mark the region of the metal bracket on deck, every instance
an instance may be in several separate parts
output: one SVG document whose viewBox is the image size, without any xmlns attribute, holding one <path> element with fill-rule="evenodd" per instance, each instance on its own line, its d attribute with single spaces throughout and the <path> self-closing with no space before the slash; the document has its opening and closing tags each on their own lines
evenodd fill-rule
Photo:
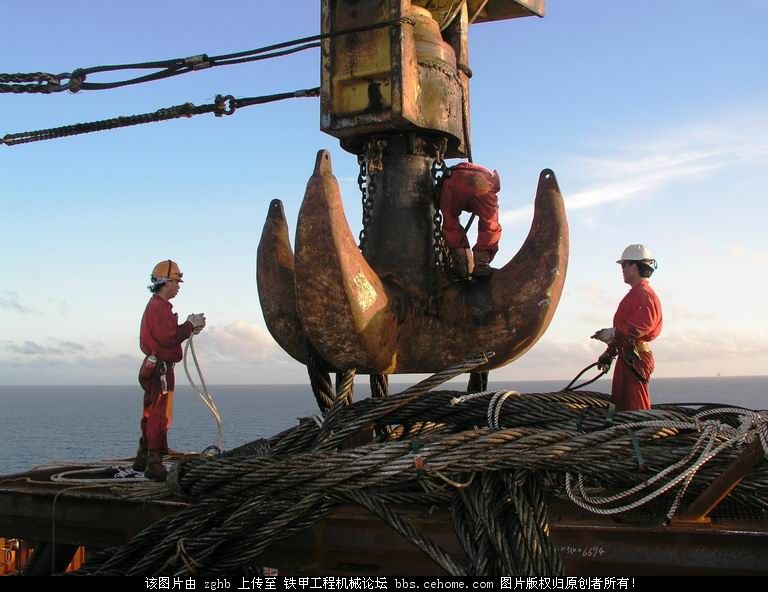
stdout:
<svg viewBox="0 0 768 592">
<path fill-rule="evenodd" d="M 670 523 L 674 525 L 706 525 L 712 523 L 709 515 L 719 504 L 738 484 L 749 472 L 752 468 L 766 453 L 761 444 L 760 438 L 756 437 L 729 466 L 698 498 L 694 500 L 683 514 L 671 518 Z"/>
</svg>

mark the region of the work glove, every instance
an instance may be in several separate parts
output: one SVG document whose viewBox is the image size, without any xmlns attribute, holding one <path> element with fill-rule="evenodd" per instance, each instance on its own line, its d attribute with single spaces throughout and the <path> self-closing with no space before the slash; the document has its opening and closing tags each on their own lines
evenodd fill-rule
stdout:
<svg viewBox="0 0 768 592">
<path fill-rule="evenodd" d="M 610 353 L 606 351 L 598 357 L 597 366 L 598 370 L 606 374 L 610 369 L 613 358 Z"/>
<path fill-rule="evenodd" d="M 611 328 L 604 328 L 599 330 L 592 335 L 591 338 L 601 341 L 607 344 L 609 344 L 613 342 L 615 338 L 615 330 L 612 326 Z"/>
<path fill-rule="evenodd" d="M 190 314 L 187 319 L 192 325 L 194 334 L 199 334 L 203 329 L 206 325 L 206 319 L 204 313 Z"/>
</svg>

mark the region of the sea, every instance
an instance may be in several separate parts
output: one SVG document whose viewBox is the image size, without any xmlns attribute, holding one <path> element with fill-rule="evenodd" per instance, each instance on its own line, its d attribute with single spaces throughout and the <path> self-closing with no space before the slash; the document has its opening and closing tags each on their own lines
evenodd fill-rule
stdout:
<svg viewBox="0 0 768 592">
<path fill-rule="evenodd" d="M 124 459 L 134 456 L 138 443 L 142 393 L 138 386 L 0 386 L 0 476 L 21 472 L 52 462 Z M 309 385 L 214 385 L 208 387 L 221 414 L 225 449 L 270 436 L 296 425 L 300 417 L 310 416 L 319 412 Z M 768 376 L 746 377 L 662 378 L 651 379 L 652 403 L 720 403 L 756 409 L 768 409 Z M 169 445 L 177 451 L 200 452 L 217 441 L 216 421 L 198 395 L 188 386 L 177 385 L 174 406 L 174 418 L 169 434 Z M 530 381 L 492 382 L 488 390 L 516 390 L 522 393 L 552 392 L 564 388 L 568 381 Z M 367 382 L 361 382 L 355 386 L 355 400 L 370 396 Z M 610 392 L 610 381 L 603 379 L 589 386 L 588 390 Z M 465 381 L 448 383 L 439 388 L 449 390 L 464 390 Z M 413 383 L 390 383 L 390 393 L 400 392 Z"/>
</svg>

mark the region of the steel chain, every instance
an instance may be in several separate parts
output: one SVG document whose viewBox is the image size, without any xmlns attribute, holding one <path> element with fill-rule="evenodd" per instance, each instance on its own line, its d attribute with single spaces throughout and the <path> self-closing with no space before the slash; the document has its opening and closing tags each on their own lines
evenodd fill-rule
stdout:
<svg viewBox="0 0 768 592">
<path fill-rule="evenodd" d="M 367 233 L 370 220 L 370 212 L 372 204 L 368 194 L 367 183 L 368 172 L 367 169 L 367 159 L 364 151 L 358 155 L 359 172 L 357 180 L 358 185 L 361 192 L 362 200 L 362 228 L 359 234 L 359 247 L 362 252 L 367 237 Z"/>
<path fill-rule="evenodd" d="M 437 270 L 444 268 L 450 264 L 450 254 L 445 244 L 442 229 L 442 215 L 439 201 L 442 182 L 448 171 L 448 167 L 444 160 L 444 150 L 443 146 L 435 145 L 436 157 L 432 164 L 431 173 L 432 178 L 435 184 L 434 203 L 433 226 L 433 264 Z"/>
<path fill-rule="evenodd" d="M 360 168 L 357 182 L 362 194 L 362 228 L 359 234 L 359 249 L 363 250 L 367 238 L 374 207 L 375 189 L 375 175 L 383 170 L 383 151 L 386 146 L 386 140 L 372 138 L 365 145 L 362 153 L 358 155 L 358 161 Z"/>
</svg>

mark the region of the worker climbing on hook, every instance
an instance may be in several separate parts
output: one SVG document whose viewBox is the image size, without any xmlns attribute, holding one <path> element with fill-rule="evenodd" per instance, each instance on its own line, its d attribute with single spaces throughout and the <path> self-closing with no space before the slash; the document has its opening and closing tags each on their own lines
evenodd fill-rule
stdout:
<svg viewBox="0 0 768 592">
<path fill-rule="evenodd" d="M 632 288 L 621 301 L 614 316 L 612 327 L 598 330 L 591 337 L 607 344 L 608 348 L 598 359 L 598 367 L 605 373 L 609 369 L 613 358 L 618 357 L 612 383 L 612 400 L 618 411 L 651 409 L 649 380 L 656 364 L 649 343 L 658 337 L 662 328 L 662 310 L 660 300 L 649 284 L 649 278 L 657 268 L 657 263 L 647 246 L 640 244 L 632 244 L 625 249 L 617 263 L 621 265 L 624 282 Z"/>
<path fill-rule="evenodd" d="M 168 453 L 167 433 L 171 423 L 173 410 L 173 393 L 175 385 L 174 364 L 182 360 L 182 343 L 194 333 L 198 333 L 207 325 L 204 314 L 190 314 L 184 323 L 178 324 L 178 314 L 174 313 L 170 300 L 176 297 L 183 282 L 182 274 L 177 263 L 169 259 L 157 264 L 152 271 L 149 289 L 152 294 L 142 317 L 140 328 L 140 347 L 145 356 L 139 371 L 139 382 L 144 391 L 143 414 L 141 421 L 141 437 L 133 469 L 144 474 L 147 478 L 158 481 L 164 481 L 168 473 L 162 463 L 163 456 Z"/>
<path fill-rule="evenodd" d="M 443 218 L 442 231 L 446 246 L 450 251 L 452 264 L 450 270 L 452 277 L 464 280 L 472 276 L 476 278 L 488 276 L 493 271 L 490 264 L 497 251 L 502 229 L 498 220 L 498 199 L 497 194 L 500 189 L 500 180 L 497 170 L 492 172 L 477 164 L 462 162 L 448 169 L 442 181 L 439 198 L 440 208 Z M 470 212 L 478 217 L 478 236 L 476 245 L 470 250 L 466 229 L 461 226 L 459 219 L 462 212 Z"/>
</svg>

